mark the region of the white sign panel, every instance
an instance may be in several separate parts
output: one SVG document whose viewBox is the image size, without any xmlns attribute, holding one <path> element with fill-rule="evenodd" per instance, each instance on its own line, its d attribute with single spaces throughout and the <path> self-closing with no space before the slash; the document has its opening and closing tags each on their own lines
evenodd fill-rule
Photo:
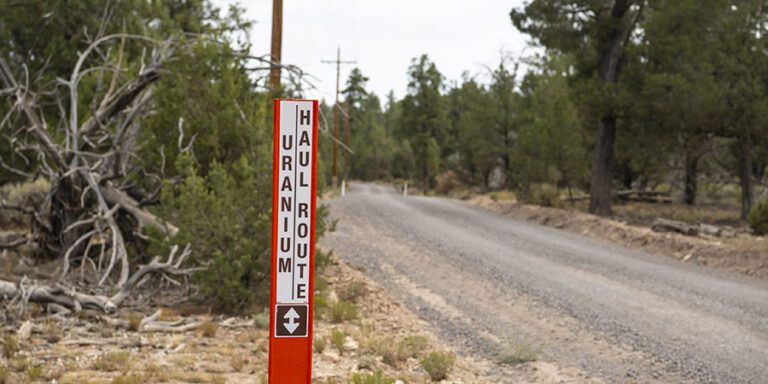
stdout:
<svg viewBox="0 0 768 384">
<path fill-rule="evenodd" d="M 311 239 L 312 234 L 311 219 L 313 172 L 313 120 L 313 101 L 291 101 L 285 100 L 280 102 L 279 113 L 279 141 L 277 191 L 278 196 L 277 205 L 277 237 L 275 246 L 277 247 L 276 304 L 289 304 L 308 303 L 312 292 L 309 292 Z"/>
</svg>

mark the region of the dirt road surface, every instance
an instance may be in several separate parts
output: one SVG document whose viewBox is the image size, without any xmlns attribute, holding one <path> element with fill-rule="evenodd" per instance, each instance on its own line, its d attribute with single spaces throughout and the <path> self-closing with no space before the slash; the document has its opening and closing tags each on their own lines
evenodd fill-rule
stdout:
<svg viewBox="0 0 768 384">
<path fill-rule="evenodd" d="M 353 183 L 347 196 L 330 201 L 332 216 L 340 219 L 337 229 L 324 240 L 345 262 L 364 270 L 433 327 L 436 333 L 463 354 L 496 359 L 521 345 L 538 350 L 538 360 L 554 362 L 564 370 L 581 372 L 577 382 L 634 383 L 768 383 L 768 283 L 691 265 L 663 256 L 641 253 L 577 235 L 512 219 L 452 199 L 402 196 L 389 186 Z M 504 371 L 500 368 L 497 382 L 512 382 Z"/>
</svg>

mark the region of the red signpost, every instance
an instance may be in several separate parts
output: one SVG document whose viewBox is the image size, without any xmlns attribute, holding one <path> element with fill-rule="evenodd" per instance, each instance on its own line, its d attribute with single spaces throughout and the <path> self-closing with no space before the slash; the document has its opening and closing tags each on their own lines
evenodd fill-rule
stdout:
<svg viewBox="0 0 768 384">
<path fill-rule="evenodd" d="M 316 217 L 316 186 L 318 115 L 318 102 L 313 100 L 278 99 L 274 101 L 274 151 L 271 292 L 270 321 L 269 378 L 270 384 L 307 384 L 311 382 L 312 353 L 312 323 L 313 315 L 315 223 Z"/>
</svg>

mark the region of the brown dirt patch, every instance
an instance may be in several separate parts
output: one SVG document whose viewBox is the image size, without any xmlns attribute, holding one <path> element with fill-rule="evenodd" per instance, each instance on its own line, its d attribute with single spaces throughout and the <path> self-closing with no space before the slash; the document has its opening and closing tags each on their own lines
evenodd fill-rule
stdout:
<svg viewBox="0 0 768 384">
<path fill-rule="evenodd" d="M 665 255 L 688 262 L 744 274 L 762 279 L 768 279 L 768 241 L 763 237 L 753 236 L 742 232 L 731 238 L 693 237 L 672 233 L 658 233 L 643 225 L 633 225 L 623 221 L 591 215 L 575 209 L 563 209 L 533 206 L 511 201 L 495 200 L 486 195 L 471 197 L 468 202 L 505 215 L 581 234 L 589 237 L 607 240 L 620 245 L 656 254 Z M 644 223 L 648 220 L 635 220 L 636 223 Z"/>
</svg>

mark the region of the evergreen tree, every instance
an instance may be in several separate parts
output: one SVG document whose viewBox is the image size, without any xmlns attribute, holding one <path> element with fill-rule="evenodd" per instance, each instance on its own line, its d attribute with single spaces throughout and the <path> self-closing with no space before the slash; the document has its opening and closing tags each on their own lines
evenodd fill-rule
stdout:
<svg viewBox="0 0 768 384">
<path fill-rule="evenodd" d="M 413 152 L 418 175 L 421 179 L 425 189 L 430 190 L 433 179 L 439 171 L 439 166 L 435 167 L 429 156 L 436 145 L 441 154 L 444 147 L 448 122 L 444 100 L 441 93 L 443 86 L 443 78 L 436 66 L 425 54 L 419 58 L 413 60 L 408 72 L 409 77 L 408 94 L 402 101 L 402 110 L 399 136 L 408 139 Z M 430 139 L 434 139 L 434 143 L 430 144 Z"/>
<path fill-rule="evenodd" d="M 566 56 L 552 54 L 540 67 L 538 71 L 528 73 L 523 84 L 520 106 L 523 116 L 517 137 L 513 158 L 514 162 L 513 179 L 525 195 L 533 184 L 550 183 L 558 187 L 570 188 L 575 185 L 579 186 L 585 184 L 588 166 L 584 134 L 577 107 L 572 100 L 568 74 L 570 67 L 570 63 Z"/>
<path fill-rule="evenodd" d="M 584 82 L 582 98 L 594 113 L 593 119 L 596 129 L 590 183 L 590 202 L 589 211 L 601 215 L 610 215 L 612 211 L 612 193 L 614 154 L 614 145 L 619 118 L 617 95 L 628 46 L 632 44 L 632 34 L 642 14 L 646 0 L 620 0 L 602 1 L 580 0 L 534 0 L 521 9 L 513 9 L 510 14 L 513 23 L 520 30 L 531 35 L 536 42 L 547 48 L 561 53 L 574 54 L 579 75 Z"/>
</svg>

